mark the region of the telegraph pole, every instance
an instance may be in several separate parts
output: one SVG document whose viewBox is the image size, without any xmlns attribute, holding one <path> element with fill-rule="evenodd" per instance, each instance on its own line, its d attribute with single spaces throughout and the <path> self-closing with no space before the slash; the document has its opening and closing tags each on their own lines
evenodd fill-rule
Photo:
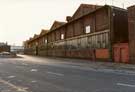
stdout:
<svg viewBox="0 0 135 92">
<path fill-rule="evenodd" d="M 108 0 L 105 0 L 105 6 L 107 4 L 106 1 Z"/>
<path fill-rule="evenodd" d="M 125 8 L 124 3 L 122 3 L 122 7 Z"/>
<path fill-rule="evenodd" d="M 125 3 L 124 5 L 125 0 L 123 0 L 122 7 L 125 8 Z"/>
<path fill-rule="evenodd" d="M 112 7 L 113 5 L 114 0 L 112 0 Z"/>
</svg>

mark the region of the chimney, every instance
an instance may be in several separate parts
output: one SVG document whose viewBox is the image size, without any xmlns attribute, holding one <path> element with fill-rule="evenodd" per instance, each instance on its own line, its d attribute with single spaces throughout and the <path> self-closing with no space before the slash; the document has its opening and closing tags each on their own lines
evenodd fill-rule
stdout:
<svg viewBox="0 0 135 92">
<path fill-rule="evenodd" d="M 69 22 L 73 19 L 72 18 L 71 16 L 67 16 L 66 19 L 67 22 Z"/>
</svg>

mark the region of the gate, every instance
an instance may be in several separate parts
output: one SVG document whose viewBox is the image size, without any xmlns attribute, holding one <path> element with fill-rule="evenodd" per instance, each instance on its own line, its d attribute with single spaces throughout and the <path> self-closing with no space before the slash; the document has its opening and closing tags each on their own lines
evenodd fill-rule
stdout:
<svg viewBox="0 0 135 92">
<path fill-rule="evenodd" d="M 129 63 L 129 48 L 128 43 L 119 43 L 121 44 L 116 44 L 113 46 L 114 60 L 115 62 L 120 63 Z"/>
</svg>

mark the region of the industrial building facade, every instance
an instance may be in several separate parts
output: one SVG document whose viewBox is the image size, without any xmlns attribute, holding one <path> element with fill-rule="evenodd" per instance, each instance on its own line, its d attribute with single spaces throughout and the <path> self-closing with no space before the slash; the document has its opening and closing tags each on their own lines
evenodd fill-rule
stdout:
<svg viewBox="0 0 135 92">
<path fill-rule="evenodd" d="M 129 49 L 130 47 L 129 51 L 130 59 L 131 63 L 135 63 L 135 6 L 132 6 L 128 8 L 128 18 L 129 32 Z"/>
<path fill-rule="evenodd" d="M 115 60 L 118 62 L 128 62 L 128 55 L 126 55 L 126 60 L 125 57 L 121 58 L 123 56 L 125 56 L 125 54 L 117 54 L 120 52 L 122 47 L 122 51 L 126 51 L 128 52 L 128 23 L 128 15 L 127 10 L 120 8 L 106 5 L 104 6 L 100 6 L 84 4 L 81 4 L 79 8 L 77 10 L 72 17 L 69 16 L 66 18 L 67 22 L 63 22 L 55 21 L 50 30 L 42 30 L 42 32 L 38 35 L 33 36 L 35 37 L 29 39 L 29 40 L 25 41 L 25 53 L 27 54 L 45 56 L 65 57 L 76 58 L 82 58 L 96 60 L 114 61 Z M 118 49 L 118 52 L 115 52 L 116 49 Z"/>
</svg>

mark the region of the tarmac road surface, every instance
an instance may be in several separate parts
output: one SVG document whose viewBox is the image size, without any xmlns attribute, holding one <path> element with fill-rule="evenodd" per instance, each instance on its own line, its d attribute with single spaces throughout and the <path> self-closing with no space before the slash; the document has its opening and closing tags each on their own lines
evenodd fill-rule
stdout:
<svg viewBox="0 0 135 92">
<path fill-rule="evenodd" d="M 47 58 L 37 57 L 31 56 L 21 55 L 22 58 L 0 58 L 0 92 L 135 92 L 135 74 L 129 74 L 118 72 L 113 72 L 106 69 L 106 70 L 95 69 L 90 67 L 86 67 L 83 65 L 78 65 L 77 62 L 72 62 L 71 63 L 72 59 L 67 60 L 69 59 L 51 58 Z"/>
</svg>

